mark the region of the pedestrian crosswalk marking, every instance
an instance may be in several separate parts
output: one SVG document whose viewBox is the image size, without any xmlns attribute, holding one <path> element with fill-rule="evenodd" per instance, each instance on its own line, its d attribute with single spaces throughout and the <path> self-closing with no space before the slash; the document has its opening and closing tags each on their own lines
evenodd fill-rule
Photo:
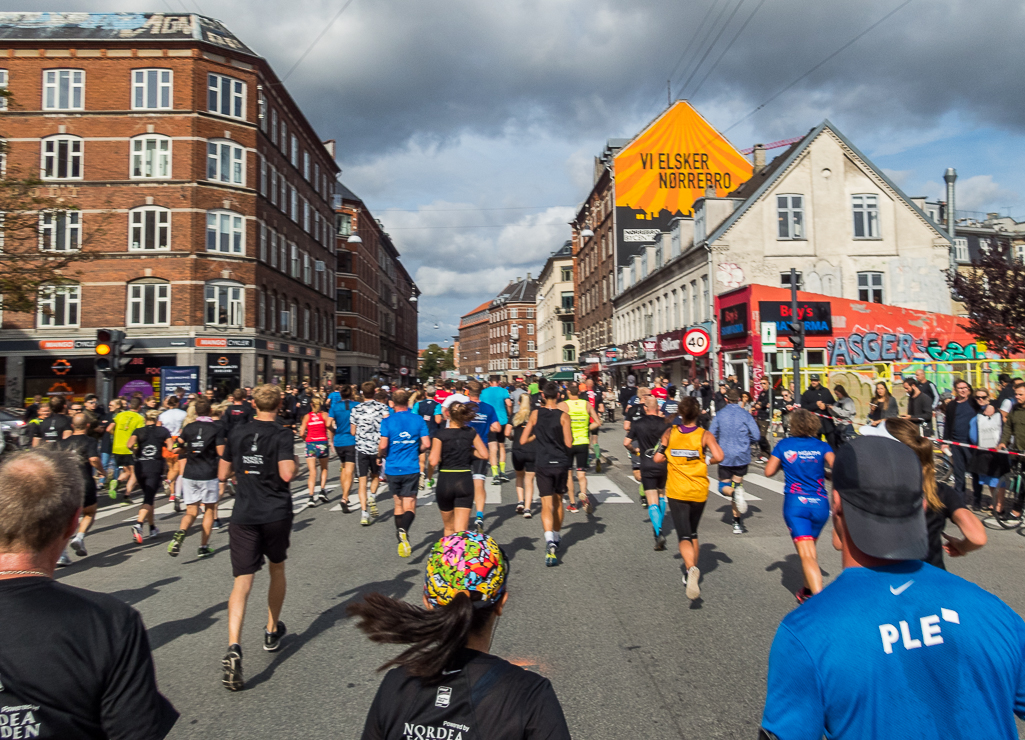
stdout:
<svg viewBox="0 0 1025 740">
<path fill-rule="evenodd" d="M 731 500 L 731 497 L 725 496 L 718 491 L 719 481 L 709 478 L 709 492 L 714 494 L 725 500 Z M 745 487 L 743 488 L 745 499 L 749 501 L 761 501 L 761 498 L 753 494 Z M 754 476 L 745 476 L 745 481 L 748 480 Z"/>
<path fill-rule="evenodd" d="M 776 493 L 782 495 L 784 494 L 784 483 L 780 481 L 757 474 L 749 474 L 745 477 L 745 481 L 749 481 L 765 489 Z"/>
<path fill-rule="evenodd" d="M 614 483 L 606 475 L 587 475 L 588 487 L 588 493 L 592 496 L 600 503 L 620 503 L 627 504 L 635 502 L 628 496 Z"/>
</svg>

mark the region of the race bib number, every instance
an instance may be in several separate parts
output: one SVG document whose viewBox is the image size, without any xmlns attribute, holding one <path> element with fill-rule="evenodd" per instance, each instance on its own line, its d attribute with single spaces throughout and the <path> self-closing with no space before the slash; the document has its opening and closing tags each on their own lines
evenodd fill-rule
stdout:
<svg viewBox="0 0 1025 740">
<path fill-rule="evenodd" d="M 670 455 L 674 457 L 679 457 L 693 459 L 700 457 L 700 451 L 696 450 L 680 449 L 670 449 Z"/>
</svg>

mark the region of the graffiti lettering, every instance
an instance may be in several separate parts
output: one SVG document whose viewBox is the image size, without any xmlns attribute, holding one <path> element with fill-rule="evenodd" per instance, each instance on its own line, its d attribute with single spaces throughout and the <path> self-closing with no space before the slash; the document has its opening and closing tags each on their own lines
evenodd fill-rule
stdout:
<svg viewBox="0 0 1025 740">
<path fill-rule="evenodd" d="M 857 365 L 869 363 L 900 361 L 912 362 L 926 355 L 934 361 L 945 362 L 974 360 L 980 358 L 975 344 L 962 345 L 957 342 L 949 342 L 943 347 L 937 338 L 929 339 L 927 343 L 907 333 L 870 332 L 852 333 L 845 337 L 839 337 L 827 343 L 828 361 L 830 365 Z"/>
<path fill-rule="evenodd" d="M 925 348 L 925 350 L 933 360 L 945 362 L 958 361 L 965 361 L 978 359 L 977 345 L 972 344 L 964 346 L 957 342 L 949 342 L 945 347 L 941 347 L 938 340 L 934 339 L 930 339 L 928 344 Z"/>
</svg>

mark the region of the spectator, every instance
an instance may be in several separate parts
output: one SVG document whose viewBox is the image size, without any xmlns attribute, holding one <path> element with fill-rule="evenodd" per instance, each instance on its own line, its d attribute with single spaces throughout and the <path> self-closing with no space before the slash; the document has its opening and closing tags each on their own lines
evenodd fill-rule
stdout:
<svg viewBox="0 0 1025 740">
<path fill-rule="evenodd" d="M 5 737 L 88 738 L 135 738 L 153 740 L 165 737 L 177 720 L 178 712 L 158 691 L 145 627 L 138 612 L 114 597 L 69 586 L 53 581 L 54 567 L 68 539 L 75 533 L 83 503 L 84 485 L 78 455 L 46 445 L 14 454 L 0 469 L 0 628 L 5 639 L 0 655 L 0 715 Z"/>
<path fill-rule="evenodd" d="M 909 378 L 905 378 L 903 384 L 908 400 L 908 413 L 902 417 L 922 425 L 925 436 L 933 436 L 933 406 L 931 397 L 924 393 L 917 382 Z"/>
<path fill-rule="evenodd" d="M 828 408 L 836 403 L 835 399 L 828 389 L 821 385 L 819 374 L 811 374 L 809 380 L 809 386 L 800 397 L 799 406 L 814 413 L 819 415 L 828 413 Z M 837 446 L 836 427 L 831 419 L 822 419 L 822 432 L 827 442 L 835 452 Z"/>
<path fill-rule="evenodd" d="M 939 407 L 941 400 L 941 395 L 935 383 L 927 379 L 924 369 L 918 369 L 915 374 L 916 382 L 923 393 L 930 397 L 934 411 Z"/>
<path fill-rule="evenodd" d="M 998 413 L 985 414 L 992 405 L 988 390 L 983 387 L 974 391 L 974 396 L 982 411 L 971 420 L 970 441 L 981 449 L 975 450 L 969 467 L 973 484 L 973 508 L 977 511 L 982 509 L 982 495 L 984 486 L 990 487 L 992 500 L 995 504 L 999 497 L 997 492 L 1000 486 L 1000 479 L 1010 471 L 1008 456 L 1000 452 L 991 451 L 997 448 L 1002 435 L 1003 417 Z"/>
<path fill-rule="evenodd" d="M 856 405 L 847 392 L 845 386 L 838 384 L 833 389 L 837 402 L 828 407 L 830 415 L 836 418 L 835 423 L 838 441 L 845 442 L 853 438 L 854 434 L 852 423 L 856 415 Z"/>
<path fill-rule="evenodd" d="M 971 386 L 962 378 L 954 382 L 955 398 L 946 405 L 944 419 L 943 439 L 969 444 L 971 436 L 971 421 L 979 412 L 994 414 L 991 406 L 984 412 L 974 397 Z M 971 449 L 957 445 L 943 445 L 943 451 L 951 456 L 954 479 L 953 483 L 955 491 L 964 499 L 965 493 L 965 476 L 971 465 Z"/>
<path fill-rule="evenodd" d="M 886 418 L 895 418 L 899 415 L 899 411 L 896 401 L 890 392 L 885 382 L 877 382 L 875 385 L 875 393 L 869 404 L 870 411 L 868 417 L 873 425 L 877 425 Z"/>
</svg>

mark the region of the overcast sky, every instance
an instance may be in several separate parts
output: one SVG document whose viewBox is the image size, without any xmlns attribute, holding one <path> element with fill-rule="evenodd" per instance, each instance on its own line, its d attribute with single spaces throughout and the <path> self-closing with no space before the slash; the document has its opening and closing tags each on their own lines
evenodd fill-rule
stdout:
<svg viewBox="0 0 1025 740">
<path fill-rule="evenodd" d="M 285 83 L 323 139 L 336 139 L 343 180 L 387 227 L 422 292 L 420 342 L 447 341 L 457 332 L 458 316 L 495 295 L 511 278 L 538 273 L 546 257 L 570 236 L 567 221 L 590 188 L 593 159 L 609 137 L 631 137 L 666 106 L 666 79 L 739 148 L 803 134 L 827 117 L 910 195 L 940 196 L 944 168 L 958 168 L 958 208 L 1007 212 L 1024 219 L 1022 153 L 1025 142 L 1025 82 L 1018 53 L 1025 26 L 1025 3 L 996 0 L 913 0 L 848 48 L 752 115 L 753 110 L 905 1 L 867 0 L 855 3 L 808 0 L 545 0 L 494 2 L 480 0 L 354 0 Z M 219 19 L 284 75 L 347 1 L 182 0 L 55 2 L 45 10 L 200 12 Z M 2 10 L 35 10 L 34 3 L 2 2 Z"/>
</svg>

